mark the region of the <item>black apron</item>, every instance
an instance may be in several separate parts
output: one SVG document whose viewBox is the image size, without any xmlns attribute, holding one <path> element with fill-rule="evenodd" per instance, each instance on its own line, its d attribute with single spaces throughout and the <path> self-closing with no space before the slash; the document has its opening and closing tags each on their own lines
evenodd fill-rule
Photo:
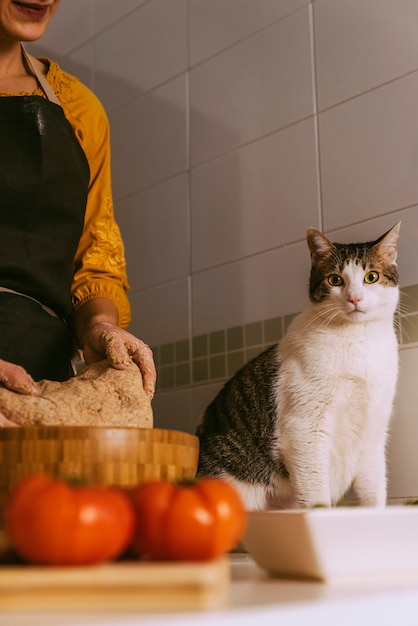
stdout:
<svg viewBox="0 0 418 626">
<path fill-rule="evenodd" d="M 85 155 L 61 107 L 40 96 L 0 96 L 0 358 L 23 366 L 35 380 L 46 379 L 64 381 L 72 375 L 71 360 L 74 346 L 66 319 L 72 310 L 70 293 L 74 269 L 74 258 L 83 229 L 89 179 L 89 166 Z"/>
</svg>

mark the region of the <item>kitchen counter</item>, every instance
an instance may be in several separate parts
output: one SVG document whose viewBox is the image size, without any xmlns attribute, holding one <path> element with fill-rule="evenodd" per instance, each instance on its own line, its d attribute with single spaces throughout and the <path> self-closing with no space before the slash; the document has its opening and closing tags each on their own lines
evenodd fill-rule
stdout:
<svg viewBox="0 0 418 626">
<path fill-rule="evenodd" d="M 274 579 L 259 568 L 247 554 L 235 554 L 230 556 L 231 566 L 231 583 L 226 596 L 219 607 L 208 610 L 167 612 L 163 607 L 157 612 L 132 611 L 112 613 L 108 611 L 101 613 L 97 611 L 78 613 L 75 608 L 73 612 L 60 613 L 0 611 L 0 625 L 6 626 L 197 626 L 215 625 L 220 626 L 253 626 L 260 622 L 264 626 L 276 625 L 297 626 L 335 625 L 342 626 L 396 626 L 399 622 L 403 626 L 418 626 L 418 576 L 383 580 L 341 581 L 328 583 Z"/>
</svg>

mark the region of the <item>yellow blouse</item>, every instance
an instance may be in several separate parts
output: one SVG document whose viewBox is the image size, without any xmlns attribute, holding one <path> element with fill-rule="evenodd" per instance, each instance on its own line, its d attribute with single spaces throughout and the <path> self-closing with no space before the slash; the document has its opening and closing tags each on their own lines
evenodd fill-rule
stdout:
<svg viewBox="0 0 418 626">
<path fill-rule="evenodd" d="M 114 217 L 111 184 L 110 159 L 110 133 L 108 119 L 101 103 L 94 93 L 75 77 L 62 70 L 57 63 L 48 59 L 41 60 L 49 66 L 46 78 L 59 99 L 65 115 L 71 125 L 88 161 L 90 169 L 90 177 L 84 227 L 74 261 L 74 275 L 71 293 L 74 310 L 95 297 L 104 297 L 113 301 L 119 312 L 119 325 L 125 329 L 130 323 L 130 307 L 127 295 L 129 288 L 127 277 L 123 242 Z M 33 94 L 45 96 L 40 86 Z"/>
</svg>

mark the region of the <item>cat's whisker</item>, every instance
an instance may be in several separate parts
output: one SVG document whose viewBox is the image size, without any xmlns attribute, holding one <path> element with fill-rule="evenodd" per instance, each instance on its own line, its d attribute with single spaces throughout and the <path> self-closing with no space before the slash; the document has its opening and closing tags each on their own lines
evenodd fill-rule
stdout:
<svg viewBox="0 0 418 626">
<path fill-rule="evenodd" d="M 394 326 L 397 331 L 402 343 L 411 343 L 411 335 L 408 329 L 409 324 L 410 326 L 409 318 L 411 315 L 411 309 L 407 306 L 409 305 L 399 302 L 395 312 L 394 321 Z"/>
<path fill-rule="evenodd" d="M 397 313 L 401 315 L 407 315 L 415 312 L 416 310 L 416 305 L 414 304 L 413 306 L 409 307 L 407 304 L 399 302 L 396 309 L 396 313 Z"/>
<path fill-rule="evenodd" d="M 328 326 L 340 313 L 340 308 L 333 306 L 328 307 L 330 308 L 324 308 L 317 312 L 317 314 L 310 319 L 307 325 L 310 326 L 318 321 L 321 317 L 325 318 L 321 321 L 320 328 Z"/>
<path fill-rule="evenodd" d="M 309 322 L 310 324 L 316 321 L 322 317 L 328 315 L 329 313 L 334 311 L 335 307 L 336 306 L 327 306 L 326 308 L 324 307 L 316 311 L 312 318 Z"/>
<path fill-rule="evenodd" d="M 408 332 L 407 332 L 402 324 L 401 320 L 394 318 L 393 323 L 395 329 L 400 337 L 405 338 L 409 340 L 410 338 Z"/>
<path fill-rule="evenodd" d="M 405 316 L 400 319 L 394 319 L 394 325 L 397 330 L 402 341 L 402 343 L 412 343 L 413 340 L 409 331 L 408 327 L 412 328 L 413 323 L 408 316 Z"/>
</svg>

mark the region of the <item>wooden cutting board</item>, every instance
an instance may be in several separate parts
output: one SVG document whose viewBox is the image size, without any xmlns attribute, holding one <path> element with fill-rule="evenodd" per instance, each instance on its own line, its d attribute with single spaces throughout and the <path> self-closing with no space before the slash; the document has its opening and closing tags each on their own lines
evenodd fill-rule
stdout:
<svg viewBox="0 0 418 626">
<path fill-rule="evenodd" d="M 209 562 L 164 562 L 124 561 L 95 566 L 81 567 L 67 567 L 33 566 L 8 562 L 4 555 L 0 566 L 0 615 L 2 610 L 17 610 L 21 612 L 27 610 L 53 610 L 78 611 L 87 609 L 99 611 L 114 610 L 164 610 L 210 608 L 222 605 L 226 597 L 230 580 L 230 565 L 228 555 Z"/>
</svg>

